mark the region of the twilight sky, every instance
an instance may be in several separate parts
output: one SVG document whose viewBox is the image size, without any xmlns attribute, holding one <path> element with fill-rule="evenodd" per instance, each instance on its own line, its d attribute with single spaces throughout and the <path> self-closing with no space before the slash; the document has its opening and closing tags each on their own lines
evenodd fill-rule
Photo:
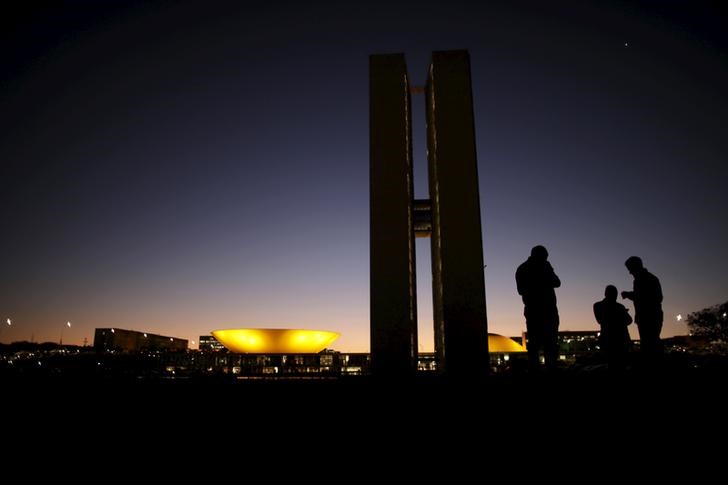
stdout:
<svg viewBox="0 0 728 485">
<path fill-rule="evenodd" d="M 488 2 L 419 0 L 411 2 L 256 2 L 39 2 L 0 19 L 0 236 L 0 315 L 14 324 L 3 325 L 0 342 L 22 340 L 92 342 L 94 328 L 114 326 L 194 339 L 215 329 L 239 327 L 317 328 L 341 331 L 335 350 L 369 351 L 368 54 L 405 52 L 412 82 L 424 85 L 431 50 L 469 49 L 475 107 L 489 331 L 514 336 L 524 328 L 522 305 L 515 289 L 514 272 L 536 243 L 545 245 L 563 286 L 557 291 L 562 330 L 597 329 L 591 308 L 607 284 L 630 290 L 633 281 L 622 263 L 635 254 L 663 281 L 666 337 L 687 331 L 674 317 L 728 300 L 728 124 L 728 24 L 711 2 L 643 1 Z M 420 350 L 432 350 L 429 240 L 418 240 Z M 414 96 L 416 196 L 427 198 L 423 97 Z"/>
</svg>

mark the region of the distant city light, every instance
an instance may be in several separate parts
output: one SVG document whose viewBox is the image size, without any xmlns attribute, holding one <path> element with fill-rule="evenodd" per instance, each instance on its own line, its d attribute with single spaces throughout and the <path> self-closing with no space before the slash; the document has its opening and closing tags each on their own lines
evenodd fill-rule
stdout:
<svg viewBox="0 0 728 485">
<path fill-rule="evenodd" d="M 12 322 L 10 318 L 7 318 L 6 321 L 7 325 L 10 326 L 12 325 Z M 724 315 L 725 317 L 725 314 Z"/>
<path fill-rule="evenodd" d="M 115 333 L 115 331 L 113 327 L 111 330 L 112 333 Z"/>
<path fill-rule="evenodd" d="M 723 316 L 725 319 L 728 315 L 728 313 L 726 312 L 725 313 L 724 311 Z"/>
<path fill-rule="evenodd" d="M 144 333 L 143 335 L 146 339 L 148 337 L 147 334 L 148 333 Z"/>
<path fill-rule="evenodd" d="M 624 44 L 624 47 L 628 47 L 628 43 L 626 41 Z"/>
<path fill-rule="evenodd" d="M 676 317 L 677 321 L 681 321 L 683 318 L 681 314 L 678 314 Z"/>
<path fill-rule="evenodd" d="M 70 329 L 71 325 L 71 322 L 69 321 L 68 320 L 67 325 Z"/>
</svg>

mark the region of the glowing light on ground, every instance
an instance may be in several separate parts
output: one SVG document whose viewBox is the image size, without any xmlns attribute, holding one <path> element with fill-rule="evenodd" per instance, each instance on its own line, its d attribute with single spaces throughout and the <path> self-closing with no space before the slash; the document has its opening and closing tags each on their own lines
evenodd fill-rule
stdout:
<svg viewBox="0 0 728 485">
<path fill-rule="evenodd" d="M 524 352 L 527 350 L 515 341 L 507 337 L 496 334 L 492 334 L 488 333 L 488 349 L 490 353 L 509 353 Z"/>
<path fill-rule="evenodd" d="M 317 353 L 326 348 L 341 335 L 335 332 L 319 330 L 285 329 L 251 329 L 226 329 L 213 331 L 212 335 L 232 352 L 241 353 L 284 354 L 294 354 Z"/>
</svg>

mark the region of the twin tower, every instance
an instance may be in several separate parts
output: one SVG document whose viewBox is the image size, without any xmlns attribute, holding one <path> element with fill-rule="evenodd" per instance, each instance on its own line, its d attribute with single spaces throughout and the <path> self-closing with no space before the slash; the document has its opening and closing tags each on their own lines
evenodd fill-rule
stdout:
<svg viewBox="0 0 728 485">
<path fill-rule="evenodd" d="M 371 369 L 375 376 L 399 376 L 412 374 L 417 370 L 417 325 L 415 237 L 431 237 L 432 280 L 435 347 L 438 371 L 451 376 L 474 376 L 486 374 L 489 364 L 481 223 L 469 55 L 466 51 L 433 52 L 425 90 L 429 184 L 429 199 L 414 200 L 411 122 L 411 88 L 403 54 L 370 55 L 370 265 Z"/>
</svg>

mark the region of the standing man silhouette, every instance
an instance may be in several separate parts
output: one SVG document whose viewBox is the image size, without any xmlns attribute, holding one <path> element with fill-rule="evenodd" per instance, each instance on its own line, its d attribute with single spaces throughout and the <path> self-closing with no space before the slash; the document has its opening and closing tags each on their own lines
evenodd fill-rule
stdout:
<svg viewBox="0 0 728 485">
<path fill-rule="evenodd" d="M 543 350 L 545 362 L 547 369 L 554 369 L 558 356 L 558 344 L 557 340 L 559 323 L 559 317 L 554 288 L 560 287 L 561 283 L 547 259 L 549 254 L 544 246 L 539 245 L 532 248 L 530 257 L 518 267 L 515 275 L 518 293 L 522 296 L 528 336 L 527 348 L 529 364 L 533 370 L 537 369 L 539 364 L 539 352 Z"/>
<path fill-rule="evenodd" d="M 626 260 L 625 265 L 630 273 L 634 278 L 633 291 L 621 291 L 622 298 L 633 300 L 635 309 L 635 320 L 640 336 L 640 347 L 642 355 L 649 361 L 654 361 L 662 352 L 660 334 L 663 324 L 663 314 L 662 305 L 663 295 L 659 279 L 644 267 L 641 258 L 632 255 Z"/>
</svg>

